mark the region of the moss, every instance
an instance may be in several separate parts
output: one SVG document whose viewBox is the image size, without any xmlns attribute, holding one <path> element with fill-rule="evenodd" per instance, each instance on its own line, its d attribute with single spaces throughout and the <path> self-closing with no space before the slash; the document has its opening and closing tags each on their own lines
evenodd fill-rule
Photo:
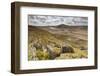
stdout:
<svg viewBox="0 0 100 76">
<path fill-rule="evenodd" d="M 49 53 L 48 52 L 44 52 L 39 50 L 36 52 L 36 54 L 39 60 L 48 60 L 49 58 Z"/>
<path fill-rule="evenodd" d="M 60 54 L 61 52 L 61 48 L 55 47 L 54 46 L 54 51 L 56 54 Z"/>
<path fill-rule="evenodd" d="M 28 60 L 32 60 L 32 53 L 29 49 L 28 54 Z"/>
</svg>

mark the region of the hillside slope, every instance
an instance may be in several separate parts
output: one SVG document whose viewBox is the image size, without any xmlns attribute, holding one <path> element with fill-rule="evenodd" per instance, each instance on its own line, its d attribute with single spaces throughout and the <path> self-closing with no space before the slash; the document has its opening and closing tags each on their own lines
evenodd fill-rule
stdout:
<svg viewBox="0 0 100 76">
<path fill-rule="evenodd" d="M 53 27 L 45 26 L 44 27 L 42 26 L 43 27 L 39 26 L 41 27 L 37 26 L 39 27 L 31 26 L 29 24 L 28 29 L 28 60 L 48 60 L 52 59 L 50 60 L 55 59 L 66 59 L 81 58 L 87 58 L 87 38 L 86 38 L 87 36 L 85 32 L 86 32 L 86 29 L 83 29 L 81 26 L 81 28 L 79 27 L 75 28 L 77 27 L 72 27 L 66 26 L 68 27 L 63 26 L 65 28 L 60 27 L 62 26 L 59 27 L 55 27 L 51 26 Z M 81 29 L 82 33 L 80 32 L 79 34 L 78 30 L 79 32 Z"/>
</svg>

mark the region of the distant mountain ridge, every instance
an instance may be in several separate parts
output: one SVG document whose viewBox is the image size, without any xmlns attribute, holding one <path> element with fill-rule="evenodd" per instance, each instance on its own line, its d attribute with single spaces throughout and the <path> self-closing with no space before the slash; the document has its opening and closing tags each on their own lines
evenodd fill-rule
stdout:
<svg viewBox="0 0 100 76">
<path fill-rule="evenodd" d="M 64 24 L 60 24 L 58 25 L 54 25 L 56 26 L 52 25 L 42 26 L 40 26 L 36 25 L 38 26 L 34 25 L 28 25 L 30 26 L 43 27 L 64 27 L 62 28 L 66 27 L 70 27 L 68 26 L 74 27 L 79 26 L 77 27 L 85 27 L 83 26 L 87 27 L 89 26 L 83 25 L 79 25 L 81 26 L 77 25 L 68 25 Z"/>
<path fill-rule="evenodd" d="M 57 25 L 57 27 L 64 28 L 68 27 L 70 25 L 61 24 L 59 25 Z"/>
</svg>

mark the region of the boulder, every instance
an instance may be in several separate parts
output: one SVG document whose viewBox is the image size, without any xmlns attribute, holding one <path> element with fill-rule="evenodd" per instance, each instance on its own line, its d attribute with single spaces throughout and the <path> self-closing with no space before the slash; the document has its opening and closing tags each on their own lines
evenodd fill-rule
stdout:
<svg viewBox="0 0 100 76">
<path fill-rule="evenodd" d="M 53 53 L 53 48 L 49 45 L 47 45 L 47 50 L 49 54 L 50 59 L 55 59 L 55 56 L 56 58 L 54 51 Z"/>
<path fill-rule="evenodd" d="M 74 53 L 74 49 L 70 46 L 62 46 L 61 51 L 63 53 Z"/>
<path fill-rule="evenodd" d="M 35 44 L 34 43 L 34 47 L 37 49 L 42 49 L 42 45 L 39 43 Z"/>
<path fill-rule="evenodd" d="M 46 46 L 42 46 L 43 53 L 44 52 L 48 52 Z"/>
<path fill-rule="evenodd" d="M 48 45 L 47 46 L 47 50 L 49 53 L 50 60 L 51 59 L 55 59 L 55 58 L 60 56 L 61 52 L 61 48 L 55 47 Z"/>
</svg>

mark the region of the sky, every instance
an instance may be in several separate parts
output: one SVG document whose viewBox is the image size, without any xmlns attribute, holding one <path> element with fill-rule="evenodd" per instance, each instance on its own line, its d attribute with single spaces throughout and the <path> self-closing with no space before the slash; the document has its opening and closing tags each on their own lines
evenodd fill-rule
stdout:
<svg viewBox="0 0 100 76">
<path fill-rule="evenodd" d="M 62 24 L 68 25 L 71 26 L 87 26 L 88 24 L 88 17 L 84 17 L 70 16 L 60 16 L 46 15 L 28 15 L 28 23 L 29 25 L 38 26 L 56 26 Z"/>
</svg>

